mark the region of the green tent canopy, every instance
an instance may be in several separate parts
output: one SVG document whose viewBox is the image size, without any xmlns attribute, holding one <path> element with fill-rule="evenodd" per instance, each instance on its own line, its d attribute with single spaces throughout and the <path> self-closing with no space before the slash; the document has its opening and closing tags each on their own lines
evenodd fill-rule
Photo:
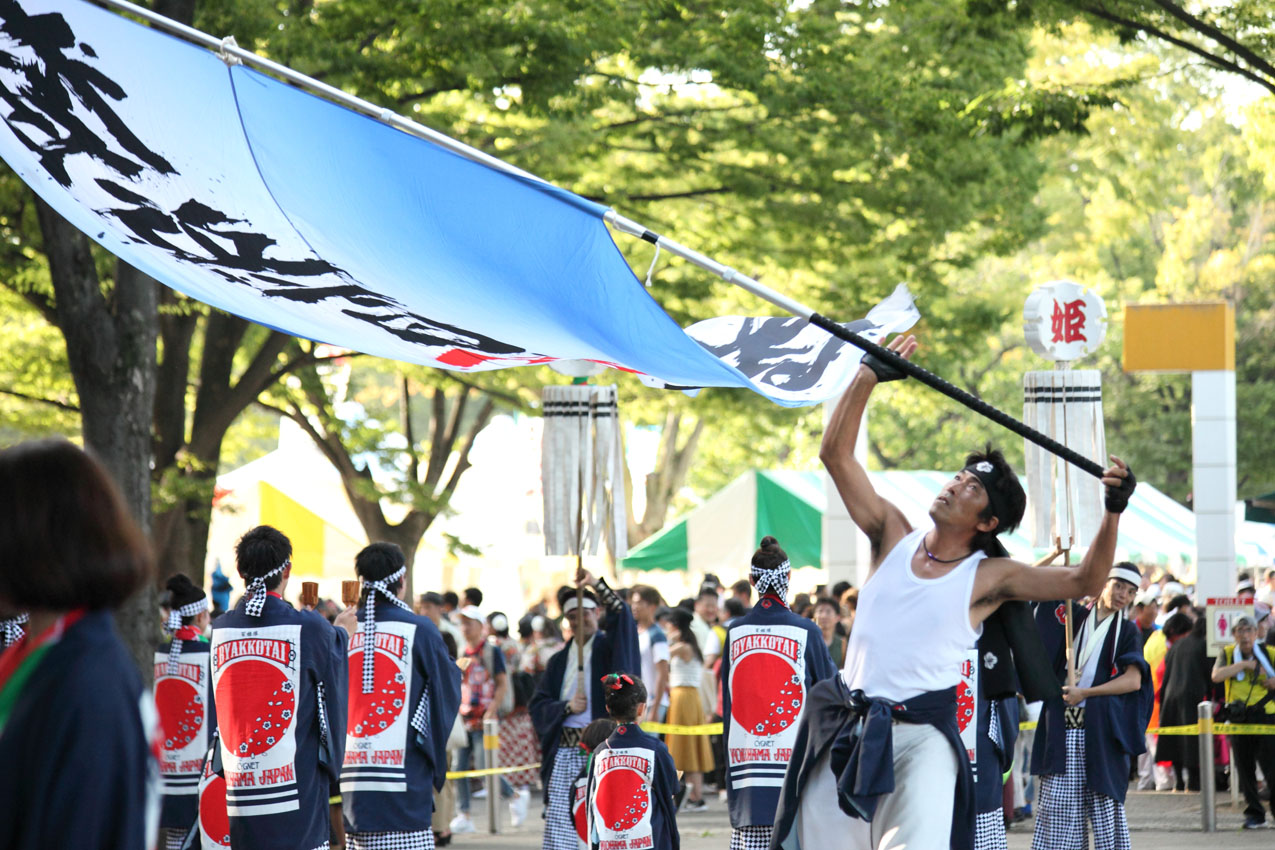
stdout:
<svg viewBox="0 0 1275 850">
<path fill-rule="evenodd" d="M 690 570 L 697 573 L 723 571 L 733 574 L 746 571 L 751 557 L 762 536 L 773 535 L 787 553 L 793 567 L 821 566 L 822 544 L 821 522 L 824 503 L 822 474 L 817 472 L 765 471 L 754 470 L 740 476 L 690 513 L 645 540 L 618 563 L 621 568 L 643 570 Z"/>
</svg>

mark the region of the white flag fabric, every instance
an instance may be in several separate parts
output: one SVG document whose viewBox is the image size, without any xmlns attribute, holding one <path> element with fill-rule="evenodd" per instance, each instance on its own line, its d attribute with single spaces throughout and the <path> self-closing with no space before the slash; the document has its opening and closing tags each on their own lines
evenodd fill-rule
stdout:
<svg viewBox="0 0 1275 850">
<path fill-rule="evenodd" d="M 807 404 L 833 396 L 857 363 L 858 351 L 797 320 L 745 320 L 734 330 L 686 334 L 651 298 L 627 266 L 603 220 L 608 209 L 559 188 L 483 165 L 203 49 L 79 0 L 0 0 L 0 157 L 54 209 L 112 253 L 178 291 L 232 313 L 292 334 L 389 358 L 468 372 L 578 358 L 637 373 L 664 387 L 748 387 L 785 406 Z M 756 335 L 754 321 L 780 329 L 770 349 L 739 345 Z"/>
</svg>

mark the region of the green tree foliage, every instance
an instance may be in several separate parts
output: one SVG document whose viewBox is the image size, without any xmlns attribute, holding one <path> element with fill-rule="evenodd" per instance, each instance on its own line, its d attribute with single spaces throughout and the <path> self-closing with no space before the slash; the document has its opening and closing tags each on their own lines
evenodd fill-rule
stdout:
<svg viewBox="0 0 1275 850">
<path fill-rule="evenodd" d="M 1066 276 L 1098 289 L 1111 313 L 1108 341 L 1099 355 L 1076 366 L 1103 369 L 1108 447 L 1133 462 L 1142 478 L 1190 503 L 1191 439 L 1189 376 L 1128 375 L 1121 370 L 1122 305 L 1132 303 L 1226 299 L 1235 304 L 1237 319 L 1238 451 L 1240 496 L 1269 491 L 1275 479 L 1275 456 L 1266 437 L 1268 416 L 1275 404 L 1271 336 L 1273 284 L 1269 153 L 1270 97 L 1243 106 L 1217 73 L 1199 68 L 1178 50 L 1150 45 L 1122 46 L 1116 38 L 1077 23 L 1038 38 L 1031 74 L 1062 85 L 1119 88 L 1119 101 L 1110 109 L 1093 113 L 1084 138 L 1048 140 L 1040 149 L 1047 171 L 1036 203 L 1050 225 L 1043 236 L 1013 256 L 987 259 L 952 282 L 954 291 L 983 290 L 985 306 L 1001 303 L 1001 321 L 990 324 L 985 339 L 988 353 L 1011 348 L 988 378 L 987 399 L 1007 410 L 1021 409 L 1020 374 L 1050 366 L 1021 347 L 1020 306 L 1034 285 Z M 873 410 L 891 426 L 874 432 L 888 456 L 915 448 L 912 436 L 953 413 L 953 408 L 916 386 L 896 390 L 896 402 Z M 943 428 L 946 437 L 922 446 L 921 466 L 951 467 L 988 426 L 966 421 Z M 1011 437 L 1007 445 L 1017 457 L 1021 443 Z M 957 369 L 978 368 L 973 357 Z"/>
</svg>

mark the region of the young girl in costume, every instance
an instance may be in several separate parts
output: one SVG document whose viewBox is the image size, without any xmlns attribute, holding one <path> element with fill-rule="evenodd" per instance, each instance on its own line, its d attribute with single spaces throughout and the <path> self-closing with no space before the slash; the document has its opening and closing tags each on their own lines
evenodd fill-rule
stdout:
<svg viewBox="0 0 1275 850">
<path fill-rule="evenodd" d="M 616 721 L 608 717 L 597 719 L 589 724 L 582 734 L 579 746 L 589 757 L 582 768 L 573 786 L 572 803 L 572 818 L 581 842 L 581 848 L 586 847 L 588 842 L 587 804 L 589 773 L 593 751 L 601 744 L 607 740 L 617 727 Z"/>
<path fill-rule="evenodd" d="M 678 850 L 680 842 L 675 816 L 676 810 L 674 799 L 678 783 L 672 759 L 663 743 L 641 729 L 638 723 L 645 707 L 647 692 L 640 679 L 629 674 L 612 673 L 603 678 L 607 712 L 618 723 L 615 731 L 594 750 L 589 770 L 587 821 L 590 849 L 597 850 L 603 846 L 617 850 L 638 850 L 643 847 L 658 850 Z"/>
<path fill-rule="evenodd" d="M 207 593 L 181 573 L 169 578 L 165 585 L 170 595 L 170 611 L 165 627 L 171 638 L 159 646 L 154 656 L 154 695 L 162 732 L 160 765 L 162 792 L 160 824 L 166 850 L 179 850 L 198 816 L 200 772 L 216 722 L 210 683 L 210 644 L 204 634 L 209 622 Z"/>
</svg>

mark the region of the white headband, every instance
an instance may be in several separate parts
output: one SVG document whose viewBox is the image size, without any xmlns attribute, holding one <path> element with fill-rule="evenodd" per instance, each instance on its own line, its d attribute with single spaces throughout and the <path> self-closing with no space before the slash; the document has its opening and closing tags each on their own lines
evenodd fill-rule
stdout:
<svg viewBox="0 0 1275 850">
<path fill-rule="evenodd" d="M 563 603 L 562 612 L 564 615 L 572 611 L 577 607 L 579 600 L 576 595 L 572 595 Z M 583 609 L 597 609 L 597 603 L 586 595 L 583 599 Z"/>
<path fill-rule="evenodd" d="M 1119 579 L 1127 582 L 1136 588 L 1140 587 L 1142 578 L 1141 574 L 1135 569 L 1125 566 L 1115 565 L 1111 570 L 1109 574 L 1109 579 Z"/>
<path fill-rule="evenodd" d="M 208 609 L 208 599 L 206 595 L 200 599 L 178 608 L 170 609 L 169 619 L 165 629 L 174 634 L 182 627 L 182 618 L 196 615 Z M 178 673 L 183 640 L 175 636 L 171 640 L 167 664 L 167 673 L 171 676 Z"/>
</svg>

